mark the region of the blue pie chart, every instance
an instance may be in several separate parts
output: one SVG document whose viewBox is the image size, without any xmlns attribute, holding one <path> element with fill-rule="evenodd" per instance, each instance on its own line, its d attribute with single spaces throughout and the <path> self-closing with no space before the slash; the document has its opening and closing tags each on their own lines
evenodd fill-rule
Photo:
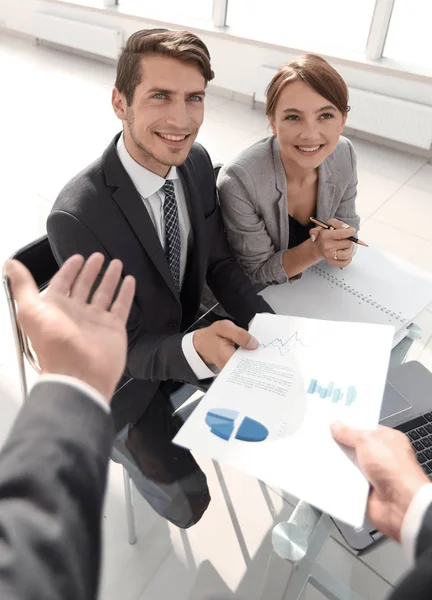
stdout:
<svg viewBox="0 0 432 600">
<path fill-rule="evenodd" d="M 209 427 L 212 434 L 226 441 L 230 440 L 234 431 L 236 422 L 239 416 L 238 411 L 227 409 L 218 409 L 209 410 L 206 415 L 205 422 Z M 265 440 L 269 433 L 268 429 L 258 421 L 249 417 L 243 417 L 235 435 L 235 439 L 247 442 L 260 442 Z"/>
</svg>

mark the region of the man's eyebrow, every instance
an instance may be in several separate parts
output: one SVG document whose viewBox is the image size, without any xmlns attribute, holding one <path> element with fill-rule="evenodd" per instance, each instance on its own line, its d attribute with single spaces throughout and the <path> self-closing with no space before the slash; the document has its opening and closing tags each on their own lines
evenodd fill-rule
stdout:
<svg viewBox="0 0 432 600">
<path fill-rule="evenodd" d="M 153 87 L 146 92 L 149 93 L 159 93 L 167 95 L 172 95 L 176 93 L 176 91 L 174 90 L 165 89 L 161 88 Z M 205 90 L 203 89 L 199 89 L 201 90 L 188 92 L 185 94 L 188 96 L 194 95 L 198 95 L 205 96 Z"/>
<path fill-rule="evenodd" d="M 147 93 L 160 93 L 168 95 L 175 93 L 173 90 L 164 89 L 162 88 L 154 87 L 150 89 L 149 89 Z"/>
</svg>

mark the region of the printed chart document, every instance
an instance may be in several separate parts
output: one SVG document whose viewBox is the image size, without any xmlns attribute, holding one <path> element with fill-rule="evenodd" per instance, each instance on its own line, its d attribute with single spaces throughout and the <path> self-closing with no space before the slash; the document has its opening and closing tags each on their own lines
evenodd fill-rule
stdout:
<svg viewBox="0 0 432 600">
<path fill-rule="evenodd" d="M 360 527 L 363 523 L 369 487 L 349 451 L 340 447 L 331 437 L 330 424 L 338 419 L 357 428 L 374 429 L 378 422 L 394 332 L 393 326 L 329 321 L 265 314 L 254 317 L 249 331 L 259 340 L 259 348 L 254 351 L 238 349 L 221 372 L 201 402 L 174 439 L 175 443 L 244 471 L 270 484 L 275 485 L 352 526 Z"/>
</svg>

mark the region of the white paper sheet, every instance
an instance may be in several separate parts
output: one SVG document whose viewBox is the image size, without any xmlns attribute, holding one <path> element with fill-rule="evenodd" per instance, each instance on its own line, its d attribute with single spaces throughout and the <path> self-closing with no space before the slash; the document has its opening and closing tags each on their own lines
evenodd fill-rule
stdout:
<svg viewBox="0 0 432 600">
<path fill-rule="evenodd" d="M 277 314 L 321 319 L 391 325 L 395 327 L 394 347 L 406 334 L 406 328 L 432 301 L 432 275 L 392 255 L 372 247 L 359 247 L 352 263 L 344 270 L 328 265 L 324 260 L 304 272 L 301 279 L 285 284 L 267 287 L 261 294 Z"/>
<path fill-rule="evenodd" d="M 279 487 L 356 528 L 363 524 L 369 485 L 348 453 L 331 438 L 330 425 L 335 419 L 360 428 L 375 428 L 378 422 L 394 332 L 392 326 L 328 321 L 264 314 L 255 316 L 249 331 L 261 342 L 256 351 L 237 350 L 199 405 L 176 436 L 174 442 L 242 470 L 268 483 Z"/>
</svg>

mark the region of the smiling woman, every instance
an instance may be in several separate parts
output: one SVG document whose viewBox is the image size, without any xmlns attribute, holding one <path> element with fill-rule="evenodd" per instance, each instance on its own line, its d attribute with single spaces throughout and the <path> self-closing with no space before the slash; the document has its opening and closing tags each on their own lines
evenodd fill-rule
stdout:
<svg viewBox="0 0 432 600">
<path fill-rule="evenodd" d="M 355 245 L 347 238 L 355 234 L 360 222 L 355 207 L 357 187 L 356 157 L 351 143 L 341 136 L 349 110 L 347 86 L 341 76 L 322 57 L 306 53 L 297 60 L 284 64 L 275 75 L 268 88 L 266 110 L 273 135 L 247 149 L 222 169 L 218 181 L 222 213 L 229 240 L 242 266 L 254 281 L 267 285 L 281 283 L 298 276 L 306 269 L 323 259 L 334 266 L 345 267 L 351 263 Z M 334 225 L 335 230 L 322 230 L 310 227 L 310 216 Z"/>
</svg>

